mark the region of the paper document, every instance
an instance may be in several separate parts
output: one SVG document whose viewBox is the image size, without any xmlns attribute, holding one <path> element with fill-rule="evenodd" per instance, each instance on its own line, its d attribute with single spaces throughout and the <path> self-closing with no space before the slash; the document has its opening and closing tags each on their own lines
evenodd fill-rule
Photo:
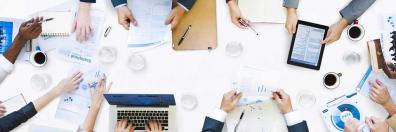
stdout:
<svg viewBox="0 0 396 132">
<path fill-rule="evenodd" d="M 130 29 L 128 33 L 128 37 L 127 41 L 128 47 L 135 48 L 152 46 L 160 43 L 164 41 L 170 34 L 170 26 L 165 24 L 166 19 L 170 13 L 172 5 L 172 0 L 128 0 L 128 7 L 130 7 L 134 17 L 137 21 L 137 26 L 130 24 Z"/>
<path fill-rule="evenodd" d="M 238 0 L 238 5 L 240 9 L 242 14 L 249 20 L 252 22 L 259 22 L 278 23 L 285 23 L 286 19 L 286 8 L 283 7 L 283 0 Z"/>
<path fill-rule="evenodd" d="M 94 57 L 98 47 L 99 47 L 100 43 L 101 35 L 103 31 L 104 19 L 104 12 L 96 10 L 92 10 L 91 13 L 92 31 L 93 35 L 88 39 L 88 41 L 81 43 L 76 41 L 75 33 L 69 37 L 69 39 L 65 42 L 67 43 L 61 43 L 57 48 L 57 54 L 60 58 L 68 61 L 71 62 L 79 64 L 92 64 L 94 61 Z"/>
<path fill-rule="evenodd" d="M 243 97 L 241 99 L 239 103 L 239 105 L 243 105 L 262 102 L 272 97 L 272 91 L 279 88 L 280 80 L 280 74 L 272 70 L 265 69 L 261 69 L 249 66 L 243 66 L 237 74 L 231 81 L 231 88 L 238 91 L 243 93 Z"/>
<path fill-rule="evenodd" d="M 54 126 L 39 125 L 37 124 L 31 124 L 29 128 L 29 132 L 76 132 L 75 130 L 68 128 L 70 129 L 62 128 L 58 128 Z"/>
<path fill-rule="evenodd" d="M 6 107 L 7 112 L 3 115 L 7 115 L 22 108 L 23 107 L 27 104 L 23 95 L 21 94 L 19 94 L 15 96 L 6 100 L 2 103 L 1 104 Z"/>
<path fill-rule="evenodd" d="M 297 31 L 296 35 L 293 50 L 292 48 L 291 60 L 297 62 L 310 65 L 314 65 L 317 66 L 319 62 L 320 55 L 322 44 L 321 46 L 320 42 L 323 38 L 325 34 L 325 30 L 300 24 Z"/>
<path fill-rule="evenodd" d="M 91 104 L 91 100 L 90 91 L 93 88 L 95 88 L 99 80 L 105 72 L 105 70 L 101 67 L 95 64 L 92 65 L 87 66 L 83 66 L 80 68 L 74 68 L 76 69 L 72 70 L 74 74 L 78 70 L 79 71 L 83 72 L 83 81 L 76 90 L 64 94 L 60 97 L 60 101 L 56 112 L 55 118 L 64 120 L 69 121 L 72 123 L 81 124 L 84 120 L 89 109 Z"/>
<path fill-rule="evenodd" d="M 369 81 L 376 80 L 378 80 L 382 82 L 386 87 L 387 88 L 391 98 L 392 98 L 393 102 L 395 102 L 396 100 L 396 80 L 390 79 L 387 76 L 387 75 L 382 72 L 375 73 L 372 68 L 371 65 L 366 72 L 362 79 L 357 87 L 357 91 L 365 96 L 369 97 L 372 87 L 369 83 Z"/>
<path fill-rule="evenodd" d="M 395 18 L 396 16 L 388 16 L 383 18 L 383 27 L 381 35 L 381 45 L 384 58 L 384 59 L 386 63 L 390 62 L 391 63 L 396 64 L 396 20 Z"/>
<path fill-rule="evenodd" d="M 267 101 L 260 103 L 246 106 L 238 107 L 229 113 L 226 119 L 227 132 L 287 132 L 286 123 L 283 116 L 280 112 L 275 102 L 271 100 L 267 100 Z M 244 111 L 244 115 L 242 119 L 240 121 L 239 125 L 236 130 L 234 130 L 236 125 L 240 118 L 242 111 Z"/>
</svg>

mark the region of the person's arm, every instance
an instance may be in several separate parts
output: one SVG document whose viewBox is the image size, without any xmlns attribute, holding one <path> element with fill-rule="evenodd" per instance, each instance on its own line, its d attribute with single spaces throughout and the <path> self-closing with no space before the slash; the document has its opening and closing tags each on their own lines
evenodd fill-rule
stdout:
<svg viewBox="0 0 396 132">
<path fill-rule="evenodd" d="M 387 124 L 392 128 L 394 132 L 396 132 L 396 115 L 392 115 L 391 117 L 387 119 Z"/>
<path fill-rule="evenodd" d="M 275 100 L 280 111 L 284 116 L 287 124 L 288 131 L 291 132 L 309 132 L 309 130 L 306 121 L 303 121 L 298 113 L 294 111 L 293 110 L 291 102 L 290 96 L 280 89 L 273 92 L 273 100 Z"/>
<path fill-rule="evenodd" d="M 389 115 L 394 116 L 392 115 L 396 115 L 396 105 L 392 100 L 388 91 L 386 87 L 381 81 L 377 80 L 372 80 L 368 83 L 373 87 L 371 88 L 369 97 L 375 102 L 383 106 L 383 108 L 387 111 Z"/>
<path fill-rule="evenodd" d="M 55 98 L 61 94 L 70 91 L 74 89 L 78 86 L 82 79 L 82 74 L 78 73 L 76 74 L 75 74 L 71 77 L 62 81 L 54 88 L 44 95 L 20 109 L 4 117 L 0 118 L 0 130 L 1 132 L 6 131 L 10 131 L 26 121 L 31 118 L 39 111 Z"/>
<path fill-rule="evenodd" d="M 234 90 L 226 93 L 223 96 L 221 104 L 220 109 L 215 109 L 215 110 L 211 115 L 206 117 L 205 120 L 204 125 L 202 129 L 202 132 L 221 132 L 221 131 L 223 128 L 225 119 L 227 115 L 227 113 L 231 112 L 239 101 L 242 96 L 242 93 L 236 93 L 238 92 Z"/>
<path fill-rule="evenodd" d="M 345 19 L 346 19 L 348 24 L 351 24 L 354 20 L 359 18 L 376 0 L 352 0 L 347 6 L 340 11 L 341 16 Z"/>
<path fill-rule="evenodd" d="M 111 82 L 107 88 L 106 87 L 106 78 L 104 74 L 101 80 L 100 78 L 98 85 L 94 89 L 94 91 L 91 87 L 91 106 L 86 118 L 83 124 L 83 127 L 86 132 L 93 132 L 97 116 L 104 98 L 103 94 L 106 92 L 108 92 L 111 87 L 112 83 Z"/>
<path fill-rule="evenodd" d="M 127 0 L 111 0 L 111 1 L 113 5 L 113 7 L 118 8 L 122 6 L 128 5 L 127 4 Z"/>
<path fill-rule="evenodd" d="M 191 10 L 196 1 L 197 0 L 178 0 L 177 4 L 179 5 L 177 6 L 180 6 L 187 11 Z"/>
</svg>

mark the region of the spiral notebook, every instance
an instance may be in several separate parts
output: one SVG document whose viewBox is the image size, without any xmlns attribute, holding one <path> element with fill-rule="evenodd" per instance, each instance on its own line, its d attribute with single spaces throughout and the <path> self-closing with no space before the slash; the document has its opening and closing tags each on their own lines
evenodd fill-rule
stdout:
<svg viewBox="0 0 396 132">
<path fill-rule="evenodd" d="M 45 21 L 42 25 L 42 31 L 41 36 L 44 37 L 66 37 L 70 35 L 71 33 L 72 24 L 72 20 L 73 16 L 71 11 L 49 11 L 47 12 L 43 12 L 39 13 L 39 16 L 43 16 L 44 18 L 45 19 L 50 18 L 54 18 L 53 20 L 46 22 Z"/>
</svg>

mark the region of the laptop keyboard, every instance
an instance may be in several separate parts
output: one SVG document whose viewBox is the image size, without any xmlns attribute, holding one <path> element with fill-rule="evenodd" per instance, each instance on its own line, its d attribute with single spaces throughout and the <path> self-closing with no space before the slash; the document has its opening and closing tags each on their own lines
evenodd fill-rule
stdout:
<svg viewBox="0 0 396 132">
<path fill-rule="evenodd" d="M 154 120 L 160 122 L 163 129 L 164 130 L 168 130 L 168 111 L 137 111 L 119 110 L 121 111 L 117 111 L 117 121 L 119 121 L 123 119 L 127 119 L 129 122 L 133 123 L 136 128 L 134 129 L 137 130 L 145 130 L 145 124 L 150 120 Z"/>
</svg>

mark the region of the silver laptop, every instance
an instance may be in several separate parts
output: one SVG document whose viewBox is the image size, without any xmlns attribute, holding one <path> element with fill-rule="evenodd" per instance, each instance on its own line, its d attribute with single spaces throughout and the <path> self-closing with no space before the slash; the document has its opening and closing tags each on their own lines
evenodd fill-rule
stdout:
<svg viewBox="0 0 396 132">
<path fill-rule="evenodd" d="M 174 95 L 170 94 L 103 94 L 110 105 L 110 118 L 109 116 L 110 122 L 109 126 L 110 131 L 114 131 L 116 122 L 126 118 L 129 122 L 134 124 L 136 132 L 141 132 L 145 130 L 145 124 L 150 120 L 155 120 L 160 122 L 162 127 L 164 131 L 169 131 L 173 132 L 176 131 L 175 125 L 176 111 L 176 105 Z"/>
</svg>

